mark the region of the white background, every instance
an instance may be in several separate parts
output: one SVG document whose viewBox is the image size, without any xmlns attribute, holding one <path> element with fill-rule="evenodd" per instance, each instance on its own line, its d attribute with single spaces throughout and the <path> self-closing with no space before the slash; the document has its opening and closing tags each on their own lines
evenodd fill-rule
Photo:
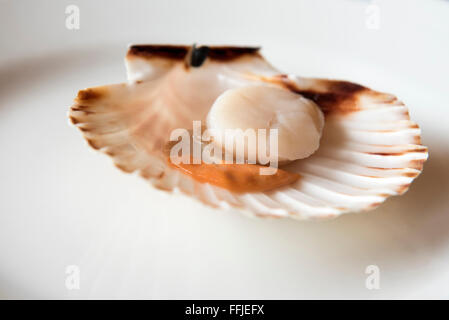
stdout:
<svg viewBox="0 0 449 320">
<path fill-rule="evenodd" d="M 0 297 L 7 298 L 328 298 L 449 298 L 449 130 L 447 125 L 449 116 L 449 1 L 375 1 L 380 10 L 379 30 L 366 28 L 368 1 L 205 1 L 0 1 Z M 154 190 L 141 178 L 120 173 L 107 157 L 88 148 L 75 128 L 68 126 L 66 113 L 77 91 L 85 87 L 125 81 L 124 56 L 128 43 L 192 43 L 262 45 L 267 59 L 283 71 L 300 75 L 347 79 L 398 95 L 409 106 L 412 119 L 419 123 L 423 131 L 423 143 L 429 146 L 430 156 L 423 173 L 404 196 L 391 199 L 373 212 L 349 215 L 325 222 L 301 222 L 290 220 L 254 220 L 236 213 L 210 209 L 191 199 Z M 380 266 L 380 290 L 368 290 L 365 286 L 365 267 L 372 264 Z M 67 30 L 65 9 L 71 3 L 80 7 L 80 30 Z M 68 290 L 65 285 L 67 265 L 78 265 L 80 272 L 80 290 Z"/>
</svg>

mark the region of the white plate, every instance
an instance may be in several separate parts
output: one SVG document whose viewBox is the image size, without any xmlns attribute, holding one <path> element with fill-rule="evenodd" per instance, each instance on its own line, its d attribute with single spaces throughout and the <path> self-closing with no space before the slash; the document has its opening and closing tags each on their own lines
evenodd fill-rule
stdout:
<svg viewBox="0 0 449 320">
<path fill-rule="evenodd" d="M 289 1 L 243 4 L 239 0 L 215 4 L 205 0 L 184 2 L 173 1 L 137 2 L 85 1 L 35 2 L 1 1 L 0 8 L 2 49 L 0 63 L 0 295 L 5 298 L 386 298 L 449 298 L 449 169 L 447 163 L 449 156 L 448 62 L 449 2 L 376 2 L 380 12 L 379 29 L 367 29 L 366 22 L 373 12 L 367 1 Z M 88 148 L 78 131 L 69 125 L 65 114 L 79 88 L 125 81 L 123 57 L 128 42 L 193 43 L 261 44 L 268 59 L 281 69 L 307 76 L 323 76 L 351 80 L 398 95 L 410 108 L 412 119 L 419 123 L 423 131 L 423 143 L 428 146 L 430 156 L 423 173 L 404 196 L 390 199 L 373 212 L 345 216 L 326 222 L 301 222 L 289 220 L 254 220 L 233 212 L 216 211 L 184 196 L 167 194 L 153 189 L 138 177 L 124 174 L 114 167 L 109 158 Z M 65 6 L 76 3 L 80 9 L 80 30 L 65 29 Z M 380 289 L 369 290 L 365 285 L 368 265 L 377 265 L 380 271 Z M 70 290 L 74 273 L 66 274 L 67 266 L 79 267 L 80 288 Z"/>
</svg>

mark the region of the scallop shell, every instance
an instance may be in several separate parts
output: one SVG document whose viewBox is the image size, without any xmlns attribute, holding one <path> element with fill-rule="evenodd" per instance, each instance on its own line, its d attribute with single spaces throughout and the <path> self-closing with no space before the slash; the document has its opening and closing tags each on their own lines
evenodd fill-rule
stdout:
<svg viewBox="0 0 449 320">
<path fill-rule="evenodd" d="M 192 58 L 192 48 L 187 46 L 130 46 L 126 59 L 129 83 L 110 85 L 80 90 L 69 113 L 70 121 L 79 128 L 90 146 L 111 156 L 116 166 L 126 172 L 137 172 L 158 188 L 170 191 L 177 190 L 196 198 L 208 205 L 221 208 L 236 208 L 244 212 L 261 217 L 290 217 L 303 219 L 333 217 L 349 212 L 363 211 L 375 208 L 390 196 L 399 195 L 407 191 L 412 182 L 421 172 L 428 155 L 427 148 L 421 145 L 421 133 L 417 124 L 411 121 L 407 107 L 393 95 L 375 91 L 360 85 L 344 81 L 307 78 L 281 74 L 262 57 L 256 48 L 224 47 L 209 47 L 205 61 L 200 61 L 201 67 L 194 68 L 188 63 Z M 190 128 L 193 120 L 204 119 L 212 103 L 219 94 L 225 90 L 252 81 L 264 82 L 279 85 L 301 94 L 317 103 L 325 114 L 325 126 L 319 149 L 316 153 L 306 159 L 294 161 L 285 168 L 300 174 L 301 178 L 293 184 L 267 192 L 238 194 L 206 183 L 201 183 L 175 169 L 168 166 L 160 151 L 170 131 L 177 127 Z"/>
</svg>

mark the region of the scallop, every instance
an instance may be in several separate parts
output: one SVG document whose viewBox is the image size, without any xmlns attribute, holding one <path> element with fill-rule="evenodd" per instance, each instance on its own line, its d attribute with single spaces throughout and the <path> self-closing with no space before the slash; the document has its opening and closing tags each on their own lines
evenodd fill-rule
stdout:
<svg viewBox="0 0 449 320">
<path fill-rule="evenodd" d="M 281 87 L 261 85 L 244 86 L 228 90 L 218 97 L 212 106 L 207 117 L 207 127 L 214 132 L 218 138 L 216 143 L 223 148 L 225 144 L 222 138 L 227 132 L 231 132 L 231 138 L 233 130 L 251 130 L 255 132 L 261 129 L 267 132 L 273 129 L 277 130 L 277 139 L 278 143 L 277 152 L 278 161 L 283 163 L 308 157 L 318 149 L 324 123 L 324 117 L 318 106 L 312 101 Z M 258 142 L 256 138 L 252 152 L 256 155 Z M 266 141 L 265 145 L 269 146 L 269 135 L 265 134 Z M 231 143 L 237 143 L 232 138 Z M 248 144 L 247 148 L 252 146 Z"/>
<path fill-rule="evenodd" d="M 214 207 L 228 209 L 232 208 L 259 217 L 289 217 L 303 219 L 335 217 L 343 213 L 363 211 L 375 208 L 390 196 L 403 194 L 422 170 L 428 155 L 427 148 L 421 145 L 421 133 L 417 124 L 411 121 L 407 107 L 393 95 L 372 90 L 361 85 L 345 81 L 309 78 L 281 73 L 268 63 L 260 53 L 259 48 L 243 47 L 205 46 L 136 45 L 129 48 L 126 58 L 128 82 L 80 90 L 69 112 L 70 121 L 79 128 L 90 146 L 109 155 L 117 167 L 126 172 L 137 172 L 154 186 L 167 191 L 180 191 Z M 274 175 L 262 176 L 257 173 L 263 164 L 173 164 L 167 156 L 166 147 L 172 131 L 180 128 L 191 129 L 193 121 L 200 121 L 205 127 L 224 128 L 232 125 L 283 129 L 279 135 L 279 155 L 281 160 L 285 160 Z M 244 104 L 246 117 L 237 117 L 239 109 L 234 107 L 246 95 L 260 98 L 260 104 Z M 258 118 L 250 116 L 258 107 L 261 111 Z M 257 124 L 258 119 L 269 120 L 265 125 Z M 284 116 L 291 111 L 292 117 Z"/>
</svg>

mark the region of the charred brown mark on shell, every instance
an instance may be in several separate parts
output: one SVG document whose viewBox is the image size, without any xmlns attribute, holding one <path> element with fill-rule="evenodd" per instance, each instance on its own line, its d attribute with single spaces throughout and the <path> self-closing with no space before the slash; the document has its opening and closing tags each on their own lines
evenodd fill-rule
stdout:
<svg viewBox="0 0 449 320">
<path fill-rule="evenodd" d="M 397 188 L 396 192 L 400 195 L 404 194 L 409 188 L 410 187 L 410 183 L 402 185 Z"/>
<path fill-rule="evenodd" d="M 428 152 L 428 148 L 424 146 L 420 145 L 418 146 L 416 146 L 414 150 L 413 148 L 413 152 L 427 153 Z"/>
<path fill-rule="evenodd" d="M 276 77 L 281 85 L 294 92 L 300 94 L 316 103 L 321 109 L 326 116 L 332 113 L 350 113 L 359 110 L 358 103 L 358 97 L 360 93 L 368 91 L 370 90 L 363 86 L 351 82 L 335 80 L 320 80 L 323 88 L 319 90 L 309 89 L 302 89 L 295 83 L 289 79 L 287 75 L 281 75 Z"/>
<path fill-rule="evenodd" d="M 404 155 L 408 153 L 424 153 L 427 151 L 423 151 L 419 149 L 415 150 L 409 150 L 401 152 L 367 152 L 365 153 L 371 155 L 384 156 L 400 156 Z"/>
<path fill-rule="evenodd" d="M 79 123 L 79 120 L 74 117 L 70 115 L 69 118 L 71 122 L 71 123 L 75 125 Z"/>
<path fill-rule="evenodd" d="M 230 61 L 246 55 L 255 55 L 259 56 L 258 50 L 259 52 L 260 47 L 248 47 L 226 46 L 202 46 L 198 47 L 194 46 L 178 45 L 132 45 L 128 51 L 127 56 L 130 57 L 136 56 L 146 58 L 163 58 L 177 60 L 184 60 L 190 52 L 195 54 L 191 54 L 191 65 L 195 67 L 201 65 L 206 58 L 219 61 Z"/>
<path fill-rule="evenodd" d="M 411 178 L 414 178 L 418 176 L 419 174 L 419 172 L 405 172 L 403 175 L 403 176 Z"/>
<path fill-rule="evenodd" d="M 245 55 L 255 55 L 259 56 L 259 53 L 260 47 L 239 47 L 219 46 L 213 46 L 209 48 L 209 52 L 208 57 L 213 60 L 226 61 L 233 60 Z"/>
<path fill-rule="evenodd" d="M 70 109 L 73 111 L 75 111 L 84 113 L 86 115 L 94 114 L 96 112 L 89 110 L 88 110 L 85 108 L 79 108 L 77 105 L 75 108 L 75 106 Z"/>
<path fill-rule="evenodd" d="M 408 167 L 414 169 L 422 171 L 425 160 L 423 159 L 414 159 L 416 160 L 411 160 Z"/>
<path fill-rule="evenodd" d="M 73 105 L 71 108 L 71 110 L 78 111 L 83 111 L 91 108 L 90 106 L 75 104 L 77 105 Z"/>
<path fill-rule="evenodd" d="M 376 202 L 371 204 L 366 208 L 368 209 L 372 209 L 377 208 L 380 204 L 381 206 L 382 202 Z"/>
<path fill-rule="evenodd" d="M 91 147 L 96 150 L 102 149 L 101 148 L 101 146 L 96 143 L 93 139 L 86 138 L 86 141 L 89 145 Z"/>
<path fill-rule="evenodd" d="M 117 168 L 126 173 L 131 173 L 135 171 L 135 169 L 134 168 L 130 168 L 125 165 L 115 162 L 114 163 L 114 164 Z"/>
<path fill-rule="evenodd" d="M 146 58 L 151 58 L 155 57 L 171 59 L 180 60 L 184 59 L 189 49 L 187 46 L 175 45 L 132 45 L 128 51 L 127 56 L 138 56 Z"/>
<path fill-rule="evenodd" d="M 425 153 L 427 152 L 427 148 L 423 146 L 417 145 L 412 148 L 399 152 L 364 152 L 371 155 L 388 156 L 400 156 L 404 155 L 408 153 Z"/>
<path fill-rule="evenodd" d="M 421 145 L 421 137 L 422 136 L 418 135 L 414 137 L 414 144 L 419 145 Z"/>
<path fill-rule="evenodd" d="M 104 88 L 90 88 L 82 90 L 79 91 L 77 96 L 76 99 L 80 101 L 93 100 L 98 99 L 102 97 L 106 94 L 106 89 Z"/>
<path fill-rule="evenodd" d="M 409 152 L 410 151 L 406 151 L 402 152 L 367 152 L 365 153 L 371 155 L 386 156 L 401 156 Z"/>
<path fill-rule="evenodd" d="M 83 132 L 87 133 L 92 131 L 92 128 L 82 126 L 78 126 L 78 129 L 82 131 Z"/>
</svg>

